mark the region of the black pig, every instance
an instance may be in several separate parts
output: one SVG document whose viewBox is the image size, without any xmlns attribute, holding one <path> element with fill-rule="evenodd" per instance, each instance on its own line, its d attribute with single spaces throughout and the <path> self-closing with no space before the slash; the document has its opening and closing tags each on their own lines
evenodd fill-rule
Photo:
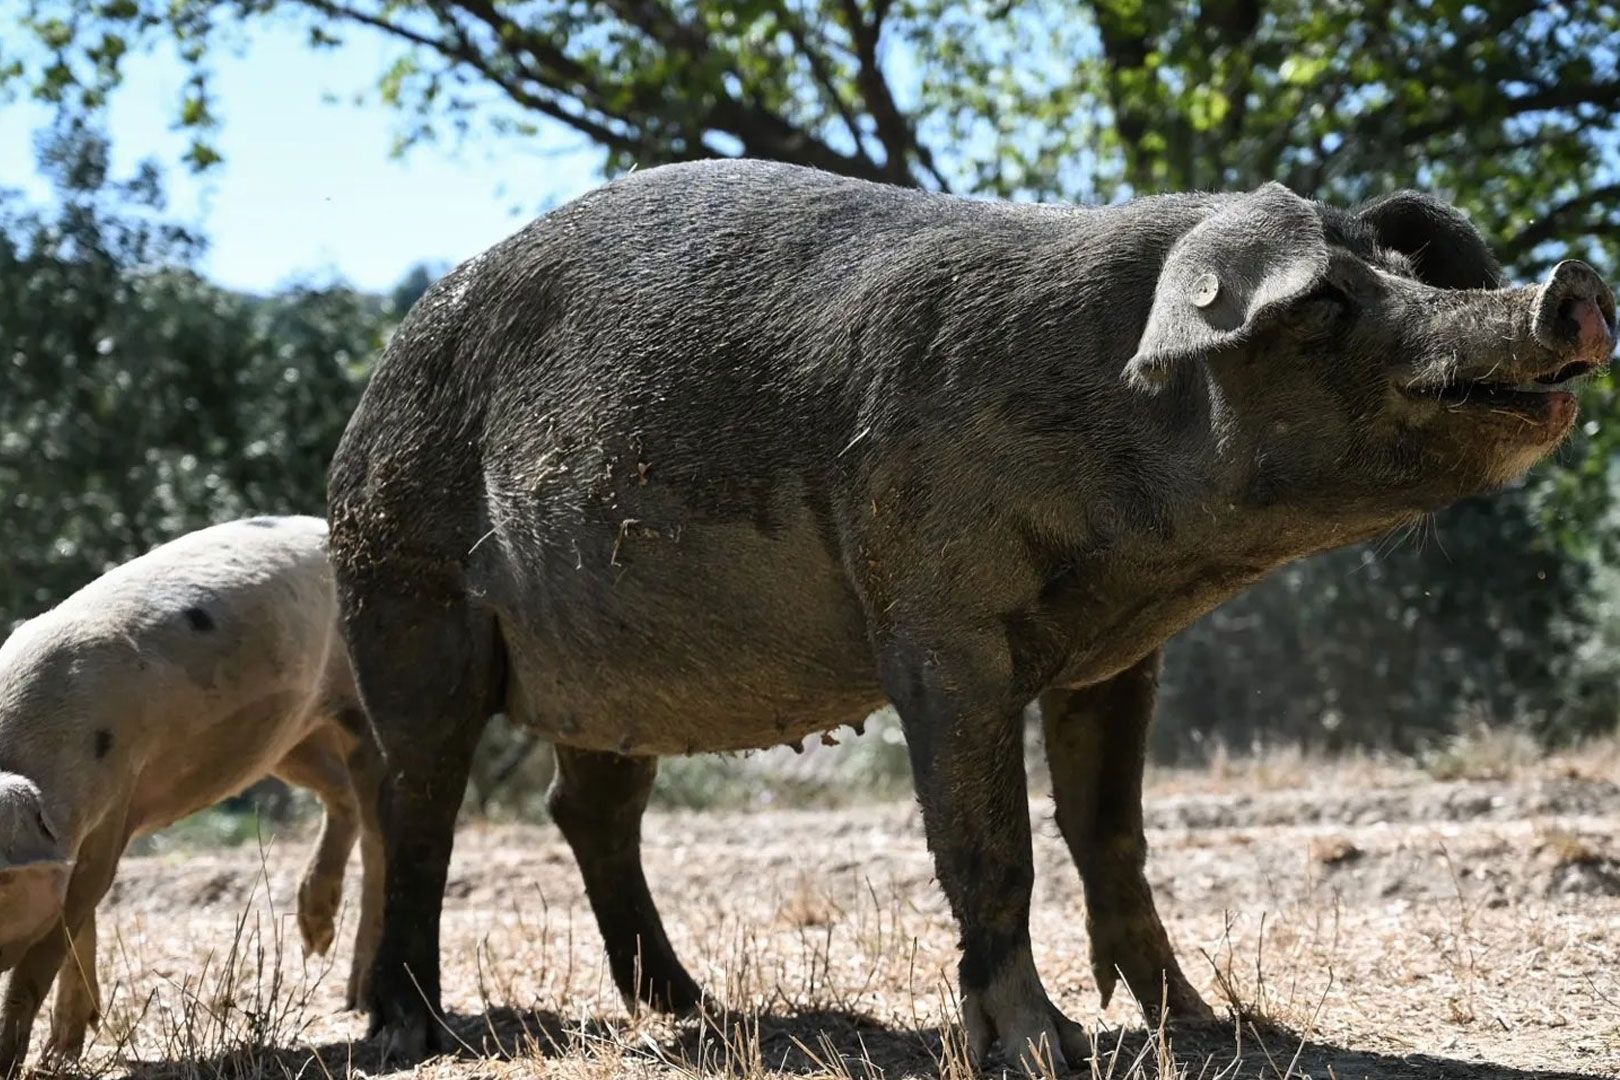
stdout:
<svg viewBox="0 0 1620 1080">
<path fill-rule="evenodd" d="M 1273 183 L 1247 194 L 1160 196 L 1109 209 L 997 204 L 885 187 L 783 165 L 729 161 L 655 168 L 612 183 L 542 218 L 436 283 L 395 335 L 340 446 L 331 475 L 332 555 L 360 690 L 389 763 L 386 926 L 371 984 L 373 1023 L 397 1052 L 420 1055 L 436 1038 L 439 918 L 455 819 L 475 742 L 493 710 L 523 715 L 558 747 L 550 808 L 577 856 L 619 987 L 628 998 L 680 1011 L 701 998 L 667 941 L 640 866 L 639 825 L 660 755 L 767 747 L 858 719 L 888 700 L 903 719 L 931 852 L 961 931 L 961 998 L 972 1049 L 1076 1059 L 1088 1044 L 1048 999 L 1032 962 L 1027 926 L 1032 872 L 1020 714 L 1038 696 L 1045 714 L 1058 820 L 1084 878 L 1095 969 L 1105 995 L 1120 970 L 1138 998 L 1193 1017 L 1208 1011 L 1178 968 L 1143 875 L 1139 779 L 1158 648 L 1166 638 L 1270 570 L 1303 555 L 1374 536 L 1458 498 L 1509 483 L 1563 439 L 1577 411 L 1564 382 L 1608 362 L 1614 298 L 1590 267 L 1566 261 L 1541 286 L 1505 288 L 1487 247 L 1457 211 L 1406 192 L 1350 212 L 1312 203 Z"/>
</svg>

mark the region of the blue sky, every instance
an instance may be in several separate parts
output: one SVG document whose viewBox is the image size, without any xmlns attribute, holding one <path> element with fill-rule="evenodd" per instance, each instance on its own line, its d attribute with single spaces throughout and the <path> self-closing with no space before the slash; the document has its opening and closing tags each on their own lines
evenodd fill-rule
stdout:
<svg viewBox="0 0 1620 1080">
<path fill-rule="evenodd" d="M 399 117 L 378 102 L 355 103 L 395 55 L 392 46 L 373 35 L 352 34 L 343 47 L 328 51 L 309 50 L 300 29 L 281 23 L 259 21 L 241 52 L 221 51 L 214 57 L 216 113 L 223 125 L 215 141 L 226 162 L 198 178 L 179 165 L 188 137 L 172 129 L 185 72 L 168 48 L 129 58 L 126 83 L 114 99 L 108 123 L 120 172 L 147 155 L 164 164 L 173 216 L 199 227 L 211 244 L 201 269 L 227 286 L 264 292 L 293 280 L 344 278 L 363 289 L 386 289 L 417 261 L 459 262 L 511 232 L 547 206 L 598 184 L 602 154 L 559 126 L 536 141 L 490 137 L 411 149 L 401 160 L 389 156 Z M 34 200 L 48 199 L 49 189 L 33 171 L 32 133 L 49 118 L 46 110 L 24 100 L 0 106 L 0 187 L 20 188 Z"/>
</svg>

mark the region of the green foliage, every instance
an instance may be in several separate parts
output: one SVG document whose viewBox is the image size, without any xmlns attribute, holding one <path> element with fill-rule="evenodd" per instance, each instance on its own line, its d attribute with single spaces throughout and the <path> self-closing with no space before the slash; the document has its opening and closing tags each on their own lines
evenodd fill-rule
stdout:
<svg viewBox="0 0 1620 1080">
<path fill-rule="evenodd" d="M 304 20 L 316 48 L 355 34 L 379 36 L 397 51 L 377 75 L 378 99 L 399 113 L 401 146 L 448 131 L 532 138 L 541 120 L 573 128 L 605 149 L 608 170 L 732 153 L 794 161 L 873 179 L 1007 196 L 1101 199 L 1160 189 L 1242 188 L 1279 178 L 1303 194 L 1351 202 L 1406 184 L 1439 191 L 1469 210 L 1517 274 L 1533 277 L 1567 254 L 1620 269 L 1620 7 L 1612 3 L 1545 5 L 1513 0 L 1379 0 L 1371 5 L 1294 0 L 1209 0 L 1196 6 L 1159 0 L 679 0 L 632 4 L 593 0 L 32 0 L 0 50 L 0 81 L 79 113 L 96 111 L 118 85 L 127 55 L 162 40 L 175 45 L 194 72 L 175 107 L 176 122 L 197 135 L 188 159 L 199 168 L 215 160 L 208 56 L 257 20 L 280 16 Z M 1547 493 L 1566 538 L 1580 547 L 1607 506 L 1613 435 L 1596 433 L 1592 453 Z"/>
<path fill-rule="evenodd" d="M 859 736 L 848 726 L 834 733 L 834 745 L 808 738 L 802 753 L 786 747 L 745 754 L 675 756 L 662 759 L 651 803 L 660 808 L 696 810 L 720 808 L 831 807 L 902 797 L 910 792 L 910 762 L 897 716 L 889 709 L 870 716 Z M 545 797 L 556 767 L 550 746 L 533 734 L 496 719 L 486 731 L 475 757 L 464 811 L 488 818 L 535 821 L 546 820 Z"/>
<path fill-rule="evenodd" d="M 104 141 L 82 126 L 70 125 L 46 140 L 42 156 L 57 186 L 61 206 L 51 218 L 17 208 L 13 199 L 0 204 L 0 357 L 7 391 L 0 398 L 0 499 L 9 525 L 5 573 L 0 576 L 0 627 L 54 603 L 104 570 L 184 531 L 251 513 L 323 512 L 325 467 L 391 319 L 382 302 L 339 288 L 298 288 L 260 300 L 211 285 L 189 268 L 201 247 L 195 236 L 158 221 L 163 203 L 155 175 L 149 168 L 129 182 L 108 179 Z"/>
<path fill-rule="evenodd" d="M 197 134 L 193 166 L 217 159 L 207 140 L 215 121 L 207 60 L 224 38 L 275 14 L 304 21 L 317 48 L 356 34 L 379 35 L 398 49 L 377 75 L 377 98 L 400 113 L 402 145 L 447 131 L 531 137 L 542 119 L 570 126 L 607 150 L 609 169 L 732 153 L 791 160 L 876 179 L 1009 195 L 1107 198 L 1127 191 L 1240 187 L 1280 178 L 1303 193 L 1353 200 L 1409 183 L 1453 194 L 1499 243 L 1511 265 L 1530 273 L 1570 250 L 1612 263 L 1620 195 L 1613 154 L 1620 125 L 1620 9 L 1611 3 L 1544 5 L 1519 1 L 1384 0 L 1368 5 L 1295 0 L 1209 0 L 1196 6 L 1159 0 L 748 0 L 684 0 L 634 4 L 593 0 L 32 0 L 0 61 L 13 84 L 77 110 L 98 108 L 118 84 L 127 55 L 163 39 L 175 44 L 194 72 L 174 106 L 177 123 Z"/>
</svg>

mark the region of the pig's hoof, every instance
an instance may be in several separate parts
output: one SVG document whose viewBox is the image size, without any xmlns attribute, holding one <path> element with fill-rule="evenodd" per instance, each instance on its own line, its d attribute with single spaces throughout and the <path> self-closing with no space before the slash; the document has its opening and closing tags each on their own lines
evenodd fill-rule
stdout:
<svg viewBox="0 0 1620 1080">
<path fill-rule="evenodd" d="M 1083 1028 L 1071 1021 L 1049 1002 L 1042 1004 L 1032 1003 L 1002 1010 L 999 1019 L 991 1015 L 983 1000 L 971 998 L 964 1002 L 964 1018 L 969 1052 L 975 1065 L 984 1064 L 993 1043 L 1007 1064 L 1035 1078 L 1069 1071 L 1072 1064 L 1087 1060 L 1091 1054 L 1091 1043 Z"/>
<path fill-rule="evenodd" d="M 48 1047 L 48 1056 L 55 1061 L 65 1063 L 77 1062 L 82 1056 L 86 1037 L 86 1030 L 83 1026 L 72 1029 L 58 1029 L 53 1026 Z"/>
<path fill-rule="evenodd" d="M 336 913 L 341 902 L 341 880 L 333 882 L 312 878 L 303 882 L 298 895 L 298 922 L 306 955 L 324 956 L 330 948 L 335 938 Z"/>
<path fill-rule="evenodd" d="M 418 997 L 406 1000 L 403 1007 L 377 1004 L 374 1000 L 367 1040 L 380 1054 L 382 1064 L 395 1067 L 415 1064 L 433 1056 L 446 1052 L 444 1032 L 439 1019 L 431 1013 L 423 1000 Z"/>
<path fill-rule="evenodd" d="M 1213 1022 L 1216 1018 L 1214 1012 L 1191 985 L 1172 960 L 1168 967 L 1150 966 L 1157 974 L 1141 981 L 1152 988 L 1147 993 L 1137 993 L 1137 980 L 1129 980 L 1132 993 L 1150 1021 L 1155 1021 L 1162 1015 L 1173 1024 L 1199 1024 Z M 1119 968 L 1094 960 L 1093 972 L 1098 984 L 1103 1007 L 1107 1007 L 1119 980 Z"/>
<path fill-rule="evenodd" d="M 1215 1020 L 1215 1014 L 1184 976 L 1162 928 L 1150 912 L 1147 918 L 1114 920 L 1093 922 L 1089 927 L 1092 939 L 1092 968 L 1103 1007 L 1107 1007 L 1122 976 L 1131 993 L 1150 1021 L 1157 1021 L 1161 1015 L 1173 1023 L 1203 1023 Z"/>
<path fill-rule="evenodd" d="M 1179 1025 L 1187 1025 L 1212 1023 L 1217 1019 L 1214 1011 L 1183 978 L 1178 986 L 1173 982 L 1164 996 L 1164 1010 L 1168 1020 Z M 1149 1011 L 1156 1013 L 1156 1009 Z"/>
<path fill-rule="evenodd" d="M 8 1078 L 19 1077 L 23 1074 L 23 1060 L 26 1054 L 26 1044 L 19 1044 L 16 1039 L 9 1038 L 0 1042 L 0 1080 L 8 1080 Z"/>
<path fill-rule="evenodd" d="M 329 950 L 335 938 L 335 926 L 330 918 L 313 917 L 300 914 L 299 923 L 305 956 L 324 956 Z"/>
<path fill-rule="evenodd" d="M 696 1015 L 702 1008 L 704 996 L 698 984 L 682 971 L 677 977 L 654 981 L 643 988 L 643 1000 L 647 1006 L 656 1011 L 682 1017 Z"/>
<path fill-rule="evenodd" d="M 357 970 L 351 973 L 345 997 L 345 1010 L 353 1012 L 363 1011 L 370 996 L 369 991 L 369 971 Z"/>
<path fill-rule="evenodd" d="M 382 1064 L 386 1066 L 399 1066 L 416 1064 L 437 1053 L 438 1049 L 431 1018 L 419 1017 L 401 1018 L 383 1026 L 372 1033 L 371 1040 L 379 1052 Z"/>
</svg>

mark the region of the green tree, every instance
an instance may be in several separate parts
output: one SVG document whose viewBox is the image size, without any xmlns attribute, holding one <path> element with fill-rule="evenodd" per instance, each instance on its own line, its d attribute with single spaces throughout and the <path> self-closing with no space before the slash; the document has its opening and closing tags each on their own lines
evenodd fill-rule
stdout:
<svg viewBox="0 0 1620 1080">
<path fill-rule="evenodd" d="M 1425 749 L 1464 725 L 1515 723 L 1552 742 L 1612 726 L 1620 693 L 1620 677 L 1610 648 L 1597 648 L 1600 628 L 1615 619 L 1590 599 L 1617 595 L 1598 564 L 1570 557 L 1543 523 L 1535 486 L 1504 497 L 1467 499 L 1442 516 L 1376 545 L 1347 549 L 1295 564 L 1219 608 L 1173 641 L 1167 650 L 1166 672 L 1155 749 L 1159 758 L 1201 757 L 1213 738 L 1241 750 L 1267 744 L 1301 745 L 1329 751 L 1368 745 L 1409 752 Z"/>
<path fill-rule="evenodd" d="M 8 524 L 5 572 L 0 575 L 0 627 L 37 612 L 112 566 L 192 528 L 237 516 L 265 512 L 323 513 L 326 464 L 391 319 L 380 301 L 342 289 L 296 289 L 261 301 L 213 286 L 191 269 L 201 245 L 194 235 L 162 222 L 162 196 L 155 170 L 149 167 L 127 182 L 108 177 L 106 143 L 90 128 L 72 123 L 43 140 L 41 160 L 56 187 L 58 207 L 50 216 L 20 208 L 18 198 L 0 199 L 0 348 L 6 385 L 0 396 L 0 499 Z"/>
<path fill-rule="evenodd" d="M 67 0 L 30 0 L 17 34 L 1 34 L 0 82 L 77 112 L 97 109 L 117 86 L 130 51 L 171 41 L 194 72 L 174 113 L 197 136 L 189 158 L 201 168 L 215 161 L 209 61 L 223 42 L 273 16 L 301 21 L 317 49 L 363 33 L 396 45 L 395 58 L 375 75 L 377 99 L 397 110 L 401 148 L 446 131 L 527 139 L 546 121 L 574 130 L 605 149 L 607 170 L 738 153 L 790 161 L 888 182 L 998 195 L 1102 200 L 1162 189 L 1245 188 L 1279 178 L 1303 194 L 1349 203 L 1405 184 L 1442 192 L 1470 212 L 1516 274 L 1528 279 L 1569 254 L 1612 270 L 1620 263 L 1620 5 L 1604 2 L 1547 5 L 1525 0 L 1382 0 L 1348 5 L 1306 0 L 975 0 Z M 1556 480 L 1566 540 L 1587 545 L 1608 504 L 1609 434 Z"/>
<path fill-rule="evenodd" d="M 1208 0 L 1195 6 L 1160 0 L 723 0 L 32 0 L 5 59 L 12 81 L 51 101 L 94 109 L 117 84 L 128 52 L 170 38 L 194 70 L 175 117 L 198 133 L 193 163 L 214 162 L 208 59 L 222 38 L 273 15 L 302 20 L 316 48 L 355 33 L 379 34 L 399 48 L 376 82 L 379 99 L 399 110 L 404 145 L 446 128 L 527 137 L 546 119 L 578 132 L 607 150 L 609 169 L 733 153 L 787 160 L 889 182 L 1000 194 L 1108 198 L 1125 191 L 1248 186 L 1280 178 L 1303 193 L 1352 199 L 1410 182 L 1454 194 L 1498 242 L 1510 265 L 1529 272 L 1574 246 L 1606 261 L 1613 258 L 1620 191 L 1612 154 L 1620 124 L 1619 12 L 1613 3 L 1548 5 L 1519 0 L 1378 0 L 1364 4 L 1324 4 L 1311 0 Z"/>
</svg>

